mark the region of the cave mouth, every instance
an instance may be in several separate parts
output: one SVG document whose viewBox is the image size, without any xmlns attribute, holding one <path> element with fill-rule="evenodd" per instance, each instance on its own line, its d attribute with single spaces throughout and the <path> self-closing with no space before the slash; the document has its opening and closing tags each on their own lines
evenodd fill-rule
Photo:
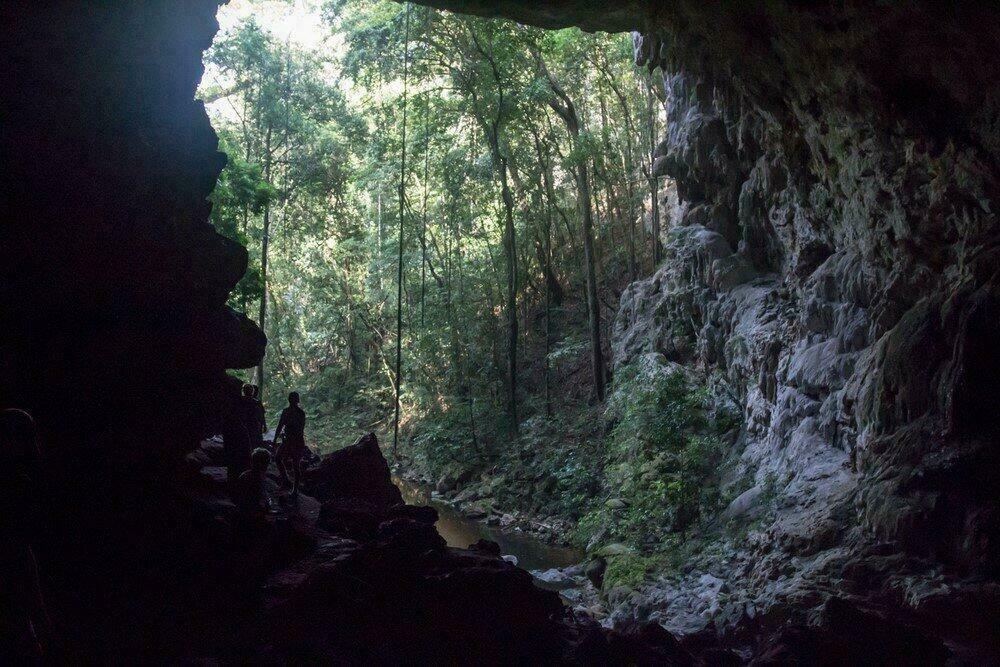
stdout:
<svg viewBox="0 0 1000 667">
<path fill-rule="evenodd" d="M 423 7 L 357 0 L 345 3 L 230 6 L 207 58 L 202 93 L 229 163 L 212 198 L 215 229 L 249 248 L 249 269 L 232 294 L 229 306 L 256 319 L 269 338 L 268 353 L 253 375 L 271 405 L 293 388 L 303 392 L 317 447 L 325 454 L 375 430 L 394 472 L 411 493 L 475 523 L 490 544 L 511 530 L 574 546 L 575 565 L 531 560 L 536 579 L 569 590 L 562 599 L 599 620 L 639 612 L 646 599 L 677 595 L 661 625 L 684 636 L 707 629 L 701 619 L 786 603 L 763 599 L 750 562 L 797 563 L 842 549 L 847 563 L 832 576 L 872 589 L 864 574 L 878 553 L 896 551 L 915 572 L 928 555 L 956 568 L 950 576 L 992 572 L 995 518 L 986 501 L 994 476 L 971 474 L 997 428 L 978 393 L 996 364 L 970 365 L 965 356 L 986 357 L 983 315 L 971 316 L 968 294 L 987 287 L 995 171 L 989 114 L 996 107 L 978 69 L 930 36 L 930 25 L 965 35 L 980 11 L 872 6 L 783 10 L 773 7 L 642 7 L 629 3 L 601 14 L 585 3 L 429 3 L 481 15 L 465 16 Z M 811 602 L 810 617 L 842 640 L 874 618 L 896 615 L 889 592 L 852 599 L 834 585 Z M 866 30 L 901 48 L 865 50 L 857 37 Z M 642 28 L 630 36 L 582 32 L 569 26 Z M 940 657 L 944 649 L 918 632 L 909 639 Z M 782 597 L 800 595 L 774 565 Z M 914 61 L 928 65 L 926 81 L 906 73 Z M 916 579 L 884 585 L 916 594 Z M 534 28 L 491 17 L 499 14 L 530 22 Z"/>
<path fill-rule="evenodd" d="M 751 3 L 625 2 L 599 9 L 591 0 L 432 0 L 431 4 L 550 27 L 640 29 L 632 40 L 560 30 L 546 32 L 361 0 L 325 1 L 323 21 L 345 22 L 335 67 L 259 30 L 216 49 L 218 0 L 150 0 L 142 3 L 2 2 L 1 99 L 0 408 L 25 408 L 35 419 L 40 454 L 7 461 L 3 518 L 1 579 L 0 661 L 71 662 L 219 662 L 688 664 L 725 662 L 887 664 L 997 663 L 998 659 L 996 385 L 998 141 L 1000 19 L 995 3 Z M 261 379 L 270 427 L 290 387 L 303 392 L 310 436 L 333 449 L 305 471 L 298 504 L 271 472 L 240 485 L 223 431 L 242 441 L 232 418 L 266 348 L 258 310 L 271 341 Z M 434 507 L 405 503 L 392 473 L 416 479 L 416 489 L 487 528 L 575 542 L 587 564 L 539 569 L 535 579 L 505 559 L 500 539 L 449 549 Z M 261 74 L 234 86 L 232 116 L 214 127 L 195 91 L 208 57 L 248 60 Z M 401 419 L 395 419 L 396 341 L 403 354 Z M 249 117 L 235 100 L 243 98 L 274 103 Z M 260 481 L 277 503 L 260 521 L 261 498 Z M 13 453 L 6 414 L 0 455 Z M 260 252 L 266 238 L 271 249 L 267 281 Z"/>
<path fill-rule="evenodd" d="M 668 530 L 629 535 L 623 518 L 614 535 L 594 540 L 590 526 L 608 519 L 601 503 L 611 466 L 624 462 L 626 443 L 615 460 L 603 461 L 606 398 L 616 387 L 611 380 L 611 325 L 622 293 L 630 283 L 651 274 L 660 258 L 660 221 L 671 215 L 672 180 L 653 174 L 653 151 L 666 120 L 664 83 L 636 65 L 632 35 L 535 28 L 496 18 L 479 18 L 414 5 L 361 1 L 346 3 L 233 2 L 219 8 L 220 29 L 206 55 L 199 92 L 228 160 L 212 195 L 211 222 L 219 233 L 249 248 L 248 269 L 229 298 L 229 307 L 256 321 L 269 340 L 259 367 L 238 373 L 241 380 L 260 384 L 272 427 L 289 391 L 300 391 L 309 419 L 309 443 L 319 456 L 352 443 L 363 432 L 375 430 L 400 480 L 415 496 L 422 493 L 442 511 L 440 528 L 450 546 L 464 548 L 483 537 L 500 542 L 527 568 L 540 571 L 587 562 L 586 544 L 594 551 L 614 541 L 667 539 Z M 655 512 L 675 530 L 686 529 L 700 509 L 691 504 Z M 669 447 L 694 447 L 694 418 L 680 444 L 662 435 L 650 444 L 649 460 Z M 394 383 L 397 360 L 403 369 L 397 446 Z M 620 442 L 636 438 L 624 422 L 615 431 Z M 597 307 L 596 323 L 588 318 L 591 284 Z M 700 468 L 697 483 L 718 482 Z"/>
<path fill-rule="evenodd" d="M 267 354 L 256 369 L 241 372 L 240 379 L 262 385 L 264 403 L 275 416 L 289 390 L 301 392 L 309 419 L 308 442 L 318 456 L 342 449 L 365 431 L 377 432 L 405 500 L 437 510 L 435 528 L 450 548 L 495 548 L 503 559 L 533 573 L 535 585 L 559 593 L 564 604 L 607 616 L 598 603 L 607 561 L 600 549 L 625 540 L 653 544 L 657 530 L 629 533 L 624 516 L 615 533 L 594 537 L 591 525 L 604 519 L 603 477 L 616 461 L 586 463 L 601 447 L 609 361 L 600 360 L 600 391 L 589 368 L 594 356 L 610 358 L 610 321 L 625 286 L 652 272 L 658 259 L 659 209 L 669 184 L 652 174 L 652 153 L 665 117 L 663 83 L 635 66 L 632 35 L 553 31 L 394 3 L 359 1 L 336 7 L 314 3 L 232 3 L 219 9 L 220 30 L 207 54 L 199 91 L 228 162 L 211 197 L 215 230 L 249 249 L 249 268 L 229 298 L 229 307 L 255 320 L 269 339 Z M 617 585 L 616 573 L 654 577 L 656 568 L 634 569 L 631 545 L 613 556 L 608 588 Z M 587 315 L 590 280 L 602 299 L 595 330 Z M 399 414 L 395 409 L 394 378 L 400 364 L 404 370 Z M 592 276 L 578 270 L 586 255 L 594 255 Z M 513 327 L 515 344 L 496 333 Z M 395 337 L 401 336 L 400 356 L 393 360 Z M 324 523 L 343 529 L 340 516 Z M 619 426 L 619 440 L 635 437 Z M 400 444 L 392 442 L 397 418 Z M 678 520 L 692 522 L 688 507 Z"/>
</svg>

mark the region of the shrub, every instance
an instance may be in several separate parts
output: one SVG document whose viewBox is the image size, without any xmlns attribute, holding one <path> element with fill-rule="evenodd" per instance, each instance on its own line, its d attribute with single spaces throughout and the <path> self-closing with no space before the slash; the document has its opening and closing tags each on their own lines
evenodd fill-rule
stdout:
<svg viewBox="0 0 1000 667">
<path fill-rule="evenodd" d="M 604 576 L 603 590 L 609 591 L 617 587 L 636 589 L 648 579 L 650 575 L 663 569 L 666 562 L 665 557 L 661 554 L 644 555 L 633 553 L 615 555 L 609 559 L 607 569 Z"/>
<path fill-rule="evenodd" d="M 620 503 L 618 508 L 600 508 L 587 515 L 578 530 L 578 541 L 591 540 L 599 527 L 607 527 L 607 538 L 629 542 L 641 549 L 654 549 L 671 533 L 686 529 L 708 509 L 716 507 L 720 501 L 718 469 L 724 450 L 720 435 L 722 424 L 709 417 L 712 405 L 705 387 L 692 386 L 682 372 L 669 370 L 646 357 L 620 371 L 607 417 L 614 423 L 609 438 L 609 460 L 604 470 L 605 486 Z M 728 419 L 724 427 L 732 428 Z"/>
</svg>

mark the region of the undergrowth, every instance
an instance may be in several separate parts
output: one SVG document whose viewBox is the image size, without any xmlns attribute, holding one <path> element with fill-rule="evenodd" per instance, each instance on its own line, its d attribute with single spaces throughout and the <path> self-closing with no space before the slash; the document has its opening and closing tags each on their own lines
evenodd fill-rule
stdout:
<svg viewBox="0 0 1000 667">
<path fill-rule="evenodd" d="M 705 514 L 718 508 L 721 502 L 719 470 L 726 452 L 722 436 L 736 426 L 736 419 L 730 412 L 717 412 L 706 388 L 693 383 L 680 371 L 668 369 L 649 359 L 645 358 L 620 370 L 605 418 L 612 426 L 607 442 L 607 455 L 603 484 L 609 499 L 590 510 L 579 523 L 576 539 L 583 546 L 594 546 L 593 542 L 622 542 L 641 550 L 655 549 L 671 534 L 685 530 Z"/>
<path fill-rule="evenodd" d="M 465 471 L 479 498 L 490 498 L 490 506 L 506 512 L 517 510 L 536 517 L 560 517 L 576 524 L 571 540 L 590 553 L 608 557 L 605 590 L 618 586 L 637 587 L 652 575 L 677 570 L 722 539 L 717 527 L 706 526 L 747 485 L 731 480 L 723 487 L 723 474 L 730 462 L 730 438 L 741 422 L 727 399 L 712 394 L 706 383 L 655 355 L 648 355 L 617 371 L 605 409 L 579 401 L 564 401 L 556 414 L 546 415 L 544 406 L 532 405 L 516 439 L 506 439 L 502 412 L 465 401 L 421 401 L 424 410 L 407 431 L 405 454 L 433 481 Z"/>
</svg>

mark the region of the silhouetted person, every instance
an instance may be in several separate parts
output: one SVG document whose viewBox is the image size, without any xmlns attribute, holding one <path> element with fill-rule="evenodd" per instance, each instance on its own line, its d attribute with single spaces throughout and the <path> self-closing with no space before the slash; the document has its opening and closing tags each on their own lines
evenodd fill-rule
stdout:
<svg viewBox="0 0 1000 667">
<path fill-rule="evenodd" d="M 17 664 L 40 661 L 44 656 L 50 630 L 50 624 L 40 587 L 37 564 L 32 548 L 32 542 L 38 530 L 37 492 L 35 486 L 39 457 L 34 419 L 23 410 L 9 409 L 0 413 L 0 664 Z"/>
<path fill-rule="evenodd" d="M 261 427 L 262 434 L 267 432 L 266 415 L 260 393 L 260 388 L 257 384 L 251 385 L 253 392 L 253 397 L 257 405 L 259 420 Z"/>
<path fill-rule="evenodd" d="M 242 397 L 231 400 L 225 407 L 223 417 L 223 446 L 227 469 L 227 479 L 230 485 L 234 485 L 240 474 L 248 468 L 252 447 L 245 416 L 247 411 L 246 405 Z"/>
<path fill-rule="evenodd" d="M 251 450 L 264 446 L 263 435 L 265 429 L 264 422 L 263 408 L 254 396 L 254 386 L 248 384 L 243 386 L 241 402 L 240 402 L 242 417 L 246 428 L 250 443 Z"/>
<path fill-rule="evenodd" d="M 243 516 L 249 518 L 261 518 L 268 508 L 266 485 L 266 471 L 271 459 L 271 453 L 266 449 L 261 447 L 253 450 L 250 459 L 250 469 L 241 474 L 234 489 L 233 499 L 237 507 Z"/>
<path fill-rule="evenodd" d="M 293 495 L 297 497 L 301 471 L 301 462 L 306 449 L 304 438 L 305 413 L 299 406 L 300 398 L 298 392 L 291 392 L 288 397 L 289 405 L 282 412 L 275 433 L 275 442 L 284 431 L 284 438 L 276 453 L 276 463 L 284 485 L 289 483 L 286 464 L 291 463 L 293 467 L 294 480 L 293 485 Z"/>
</svg>

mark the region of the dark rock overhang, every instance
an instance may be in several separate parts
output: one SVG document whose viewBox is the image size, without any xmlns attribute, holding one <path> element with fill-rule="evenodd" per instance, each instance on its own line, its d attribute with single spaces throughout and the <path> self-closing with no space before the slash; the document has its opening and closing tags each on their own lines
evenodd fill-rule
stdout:
<svg viewBox="0 0 1000 667">
<path fill-rule="evenodd" d="M 417 0 L 417 4 L 490 18 L 505 17 L 526 24 L 553 29 L 576 26 L 588 31 L 621 32 L 639 30 L 644 26 L 647 3 L 642 0 L 626 0 L 606 2 L 596 2 L 592 0 L 550 0 L 545 2 L 536 0 Z"/>
</svg>

